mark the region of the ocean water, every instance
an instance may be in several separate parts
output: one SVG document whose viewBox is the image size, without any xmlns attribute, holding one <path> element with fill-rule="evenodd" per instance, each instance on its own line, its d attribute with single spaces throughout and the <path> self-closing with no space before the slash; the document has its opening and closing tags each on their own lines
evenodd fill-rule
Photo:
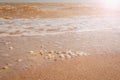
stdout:
<svg viewBox="0 0 120 80">
<path fill-rule="evenodd" d="M 120 30 L 120 18 L 118 17 L 80 17 L 78 18 L 52 18 L 36 19 L 12 19 L 12 20 L 0 18 L 0 36 L 15 36 L 28 35 L 26 36 L 35 35 L 40 35 L 55 34 L 59 34 L 69 32 L 79 32 L 92 31 L 109 30 Z"/>
<path fill-rule="evenodd" d="M 95 3 L 99 1 L 93 0 L 89 0 L 91 1 L 85 0 L 0 0 L 0 2 L 75 2 L 88 3 Z"/>
</svg>

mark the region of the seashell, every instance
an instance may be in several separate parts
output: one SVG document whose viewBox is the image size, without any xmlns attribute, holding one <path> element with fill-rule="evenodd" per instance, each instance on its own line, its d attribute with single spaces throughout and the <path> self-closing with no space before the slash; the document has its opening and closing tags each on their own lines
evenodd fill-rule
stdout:
<svg viewBox="0 0 120 80">
<path fill-rule="evenodd" d="M 18 59 L 18 62 L 22 62 L 23 60 L 22 59 Z"/>
<path fill-rule="evenodd" d="M 11 19 L 11 17 L 7 16 L 2 17 L 5 19 Z"/>
<path fill-rule="evenodd" d="M 71 55 L 72 53 L 72 51 L 70 50 L 66 52 L 66 53 Z"/>
<path fill-rule="evenodd" d="M 61 58 L 65 58 L 65 55 L 63 54 L 59 54 L 60 59 Z"/>
<path fill-rule="evenodd" d="M 88 53 L 84 53 L 84 56 L 88 56 L 89 54 Z"/>
<path fill-rule="evenodd" d="M 81 57 L 82 56 L 84 55 L 84 52 L 81 52 L 79 53 Z"/>
<path fill-rule="evenodd" d="M 87 56 L 88 54 L 84 52 L 79 52 L 79 51 L 75 53 L 79 56 Z"/>
<path fill-rule="evenodd" d="M 67 59 L 70 59 L 72 57 L 68 54 L 65 55 Z"/>
<path fill-rule="evenodd" d="M 41 55 L 43 55 L 44 53 L 41 49 L 39 53 Z"/>
<path fill-rule="evenodd" d="M 71 53 L 71 56 L 77 56 L 77 54 L 75 53 Z"/>
<path fill-rule="evenodd" d="M 28 52 L 32 55 L 36 55 L 35 56 L 39 53 L 35 53 L 34 51 L 30 51 Z"/>
<path fill-rule="evenodd" d="M 2 69 L 6 70 L 10 68 L 8 66 L 4 66 L 3 65 Z"/>
<path fill-rule="evenodd" d="M 53 51 L 48 52 L 51 54 L 55 54 L 55 52 Z"/>
<path fill-rule="evenodd" d="M 52 54 L 48 54 L 49 57 L 52 57 Z"/>
<path fill-rule="evenodd" d="M 9 47 L 10 50 L 14 50 L 13 49 L 12 45 L 11 47 Z"/>
<path fill-rule="evenodd" d="M 77 56 L 76 53 L 74 53 L 70 50 L 66 52 L 68 54 L 72 56 Z"/>
<path fill-rule="evenodd" d="M 34 51 L 29 51 L 30 54 L 34 54 Z"/>
<path fill-rule="evenodd" d="M 48 54 L 47 57 L 47 59 L 52 59 L 53 58 L 52 54 Z"/>
<path fill-rule="evenodd" d="M 57 54 L 62 54 L 62 52 L 60 51 L 58 51 Z"/>
</svg>

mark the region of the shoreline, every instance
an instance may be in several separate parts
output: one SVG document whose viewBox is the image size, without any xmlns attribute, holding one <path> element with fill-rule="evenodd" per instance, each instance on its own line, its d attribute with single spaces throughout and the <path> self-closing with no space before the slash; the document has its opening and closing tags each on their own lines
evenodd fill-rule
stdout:
<svg viewBox="0 0 120 80">
<path fill-rule="evenodd" d="M 120 73 L 120 68 L 119 70 L 120 64 L 120 48 L 119 50 L 120 44 L 120 40 L 119 36 L 120 36 L 118 32 L 110 31 L 102 31 L 98 32 L 92 32 L 78 33 L 80 34 L 74 33 L 68 33 L 55 35 L 37 36 L 18 36 L 0 37 L 0 79 L 3 80 L 31 80 L 39 80 L 43 79 L 52 80 L 62 80 L 60 79 L 67 80 L 83 80 L 87 79 L 92 80 L 105 80 L 116 80 L 120 78 L 119 71 Z M 52 58 L 47 58 L 38 53 L 40 50 L 56 52 L 63 52 L 71 50 L 71 51 L 76 52 L 76 51 L 83 52 L 89 54 L 89 55 L 72 56 L 67 58 L 55 58 L 55 60 L 51 59 Z"/>
<path fill-rule="evenodd" d="M 49 4 L 43 3 L 26 3 L 18 5 L 15 3 L 6 3 L 0 4 L 0 80 L 120 80 L 120 43 L 119 12 L 115 12 L 107 11 L 93 5 L 81 5 L 62 3 L 64 4 L 47 3 Z M 72 19 L 70 18 L 76 16 L 81 16 L 81 17 L 85 16 L 85 19 Z M 2 36 L 2 34 L 7 34 L 11 36 Z M 106 16 L 105 20 L 103 17 L 97 18 L 101 16 Z M 41 32 L 49 33 L 42 35 Z M 29 18 L 39 19 L 41 20 L 34 20 Z M 30 34 L 36 33 L 34 36 Z M 55 33 L 60 33 L 61 34 L 52 34 Z M 106 17 L 110 15 L 110 18 Z M 47 19 L 44 22 L 43 19 Z M 39 33 L 41 35 L 35 35 Z M 96 15 L 97 17 L 92 18 Z M 118 16 L 116 17 L 111 17 L 112 16 Z M 28 21 L 25 20 L 28 19 Z"/>
</svg>

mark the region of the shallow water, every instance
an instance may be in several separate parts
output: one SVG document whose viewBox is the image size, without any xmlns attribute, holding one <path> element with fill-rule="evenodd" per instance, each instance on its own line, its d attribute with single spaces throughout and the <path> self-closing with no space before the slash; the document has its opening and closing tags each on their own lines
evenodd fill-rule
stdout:
<svg viewBox="0 0 120 80">
<path fill-rule="evenodd" d="M 80 17 L 78 18 L 53 18 L 37 19 L 14 19 L 10 20 L 8 19 L 4 19 L 0 18 L 0 36 L 14 36 L 29 35 L 27 36 L 32 35 L 40 35 L 53 34 L 57 34 L 67 32 L 80 32 L 91 31 L 108 30 L 119 30 L 120 28 L 120 18 L 118 17 L 95 17 L 97 18 L 89 17 Z"/>
</svg>

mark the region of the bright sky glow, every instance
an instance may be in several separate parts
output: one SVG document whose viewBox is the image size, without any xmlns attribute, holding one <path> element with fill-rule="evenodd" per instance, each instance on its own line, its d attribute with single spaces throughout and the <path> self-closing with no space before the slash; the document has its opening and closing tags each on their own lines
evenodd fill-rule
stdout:
<svg viewBox="0 0 120 80">
<path fill-rule="evenodd" d="M 72 3 L 76 2 L 79 3 L 77 2 L 84 3 L 96 3 L 101 4 L 99 5 L 105 8 L 112 10 L 118 10 L 120 7 L 119 8 L 120 2 L 120 0 L 0 0 L 0 2 L 74 2 Z"/>
<path fill-rule="evenodd" d="M 120 1 L 120 0 L 102 0 L 102 6 L 108 9 L 112 9 L 115 10 L 119 9 Z"/>
</svg>

